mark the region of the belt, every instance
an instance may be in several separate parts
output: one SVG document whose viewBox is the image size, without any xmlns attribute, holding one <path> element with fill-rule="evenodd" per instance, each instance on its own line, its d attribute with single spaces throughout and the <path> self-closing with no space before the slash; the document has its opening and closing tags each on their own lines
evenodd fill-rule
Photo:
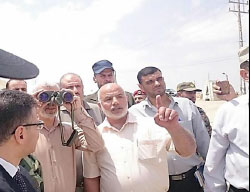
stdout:
<svg viewBox="0 0 250 192">
<path fill-rule="evenodd" d="M 195 167 L 193 168 L 187 172 L 177 175 L 170 175 L 170 180 L 175 181 L 179 181 L 184 180 L 192 176 L 193 178 L 194 176 L 194 174 L 197 169 L 197 167 Z"/>
<path fill-rule="evenodd" d="M 230 186 L 230 190 L 232 190 L 234 192 L 250 192 L 245 189 L 238 189 L 231 185 Z"/>
</svg>

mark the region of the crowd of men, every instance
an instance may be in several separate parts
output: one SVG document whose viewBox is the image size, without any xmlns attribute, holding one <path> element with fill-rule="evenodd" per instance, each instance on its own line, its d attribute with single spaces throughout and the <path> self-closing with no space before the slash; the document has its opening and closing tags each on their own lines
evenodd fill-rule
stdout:
<svg viewBox="0 0 250 192">
<path fill-rule="evenodd" d="M 166 84 L 161 69 L 149 66 L 139 70 L 137 77 L 139 89 L 132 94 L 124 90 L 116 81 L 116 71 L 112 63 L 107 60 L 98 61 L 92 67 L 94 75 L 93 79 L 99 89 L 93 95 L 84 96 L 84 84 L 80 76 L 74 73 L 64 74 L 56 83 L 46 81 L 37 83 L 34 89 L 28 95 L 26 79 L 34 78 L 39 74 L 38 69 L 32 64 L 0 49 L 0 76 L 9 79 L 4 90 L 0 91 L 0 192 L 101 192 L 239 192 L 249 191 L 249 94 L 237 97 L 233 88 L 227 95 L 222 94 L 221 87 L 215 86 L 215 92 L 220 97 L 228 102 L 219 109 L 212 128 L 208 117 L 203 109 L 196 106 L 196 93 L 201 91 L 191 82 L 184 82 L 177 85 L 177 97 L 173 97 L 166 93 Z M 249 47 L 240 50 L 239 54 L 240 62 L 240 76 L 249 83 Z M 17 70 L 11 69 L 12 65 L 16 65 Z M 23 64 L 16 64 L 17 60 Z"/>
</svg>

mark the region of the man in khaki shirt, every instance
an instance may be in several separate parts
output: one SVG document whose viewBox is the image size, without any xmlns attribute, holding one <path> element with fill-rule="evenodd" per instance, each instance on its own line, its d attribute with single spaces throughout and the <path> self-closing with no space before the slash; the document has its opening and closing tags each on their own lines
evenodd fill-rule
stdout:
<svg viewBox="0 0 250 192">
<path fill-rule="evenodd" d="M 38 115 L 40 119 L 44 121 L 44 128 L 41 130 L 40 135 L 34 155 L 38 158 L 42 165 L 45 191 L 48 192 L 74 192 L 76 188 L 76 149 L 88 150 L 96 152 L 103 149 L 104 144 L 101 136 L 96 129 L 93 119 L 89 116 L 83 107 L 82 107 L 80 98 L 78 96 L 74 96 L 73 105 L 75 117 L 74 121 L 83 131 L 86 141 L 82 140 L 76 139 L 71 147 L 67 147 L 62 145 L 61 136 L 61 128 L 60 128 L 57 116 L 58 112 L 58 106 L 52 101 L 42 102 L 41 93 L 44 93 L 46 91 L 51 91 L 55 92 L 60 90 L 58 85 L 56 84 L 43 83 L 43 84 L 37 86 L 35 90 L 34 96 L 38 101 Z M 70 124 L 63 123 L 62 127 L 64 128 L 64 134 L 65 140 L 69 138 L 72 132 L 72 128 Z M 69 104 L 63 104 L 68 109 L 70 109 Z"/>
<path fill-rule="evenodd" d="M 66 73 L 61 77 L 60 82 L 60 88 L 63 89 L 68 89 L 72 91 L 75 95 L 79 96 L 82 102 L 82 105 L 88 114 L 92 117 L 95 122 L 97 126 L 101 124 L 102 123 L 104 119 L 104 115 L 101 111 L 98 105 L 96 104 L 86 102 L 84 96 L 84 85 L 82 80 L 80 76 L 74 73 Z M 82 151 L 78 150 L 76 152 L 76 158 L 77 166 L 76 164 L 77 170 L 77 187 L 76 192 L 83 192 L 83 183 L 84 177 L 83 179 Z M 64 122 L 71 122 L 71 120 L 70 116 L 68 112 L 64 110 L 62 110 L 61 114 L 63 123 Z M 76 129 L 80 132 L 83 131 L 80 129 Z"/>
<path fill-rule="evenodd" d="M 175 149 L 178 154 L 185 157 L 195 154 L 196 146 L 193 137 L 178 124 L 178 114 L 173 110 L 161 106 L 161 98 L 157 97 L 158 108 L 158 112 L 154 120 L 151 118 L 138 118 L 128 112 L 128 105 L 127 98 L 123 89 L 118 84 L 107 84 L 100 89 L 99 96 L 100 105 L 107 118 L 103 124 L 98 127 L 105 142 L 105 148 L 95 153 L 88 152 L 84 153 L 85 173 L 85 187 L 88 192 L 167 192 L 169 187 L 168 174 L 168 169 L 166 157 L 167 150 Z"/>
</svg>

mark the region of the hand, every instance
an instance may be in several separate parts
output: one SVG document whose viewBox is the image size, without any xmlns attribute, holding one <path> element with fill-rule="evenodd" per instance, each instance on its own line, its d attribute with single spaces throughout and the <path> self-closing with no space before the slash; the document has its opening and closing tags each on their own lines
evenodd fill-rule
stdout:
<svg viewBox="0 0 250 192">
<path fill-rule="evenodd" d="M 230 83 L 230 93 L 226 95 L 222 95 L 221 88 L 215 84 L 213 86 L 214 91 L 213 89 L 213 91 L 217 96 L 220 100 L 229 101 L 230 101 L 236 98 L 237 96 L 237 95 L 232 85 Z"/>
<path fill-rule="evenodd" d="M 163 106 L 161 96 L 158 95 L 156 98 L 156 104 L 158 111 L 154 118 L 155 119 L 155 123 L 160 126 L 166 128 L 168 130 L 174 128 L 178 125 L 178 119 L 179 117 L 177 112 L 176 111 Z"/>
<path fill-rule="evenodd" d="M 82 106 L 82 102 L 79 96 L 74 95 L 74 94 L 71 90 L 65 89 L 62 90 L 69 92 L 73 95 L 73 101 L 70 103 L 63 103 L 63 106 L 68 110 L 66 111 L 71 112 L 72 108 L 73 108 L 74 111 L 80 109 Z"/>
</svg>

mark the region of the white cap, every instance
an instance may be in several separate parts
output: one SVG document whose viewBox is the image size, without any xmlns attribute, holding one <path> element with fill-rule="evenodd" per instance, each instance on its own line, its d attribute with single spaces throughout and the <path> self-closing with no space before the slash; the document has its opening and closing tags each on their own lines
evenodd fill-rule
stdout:
<svg viewBox="0 0 250 192">
<path fill-rule="evenodd" d="M 240 64 L 244 63 L 245 61 L 249 61 L 249 46 L 244 46 L 246 47 L 242 47 L 239 52 L 239 58 Z"/>
</svg>

